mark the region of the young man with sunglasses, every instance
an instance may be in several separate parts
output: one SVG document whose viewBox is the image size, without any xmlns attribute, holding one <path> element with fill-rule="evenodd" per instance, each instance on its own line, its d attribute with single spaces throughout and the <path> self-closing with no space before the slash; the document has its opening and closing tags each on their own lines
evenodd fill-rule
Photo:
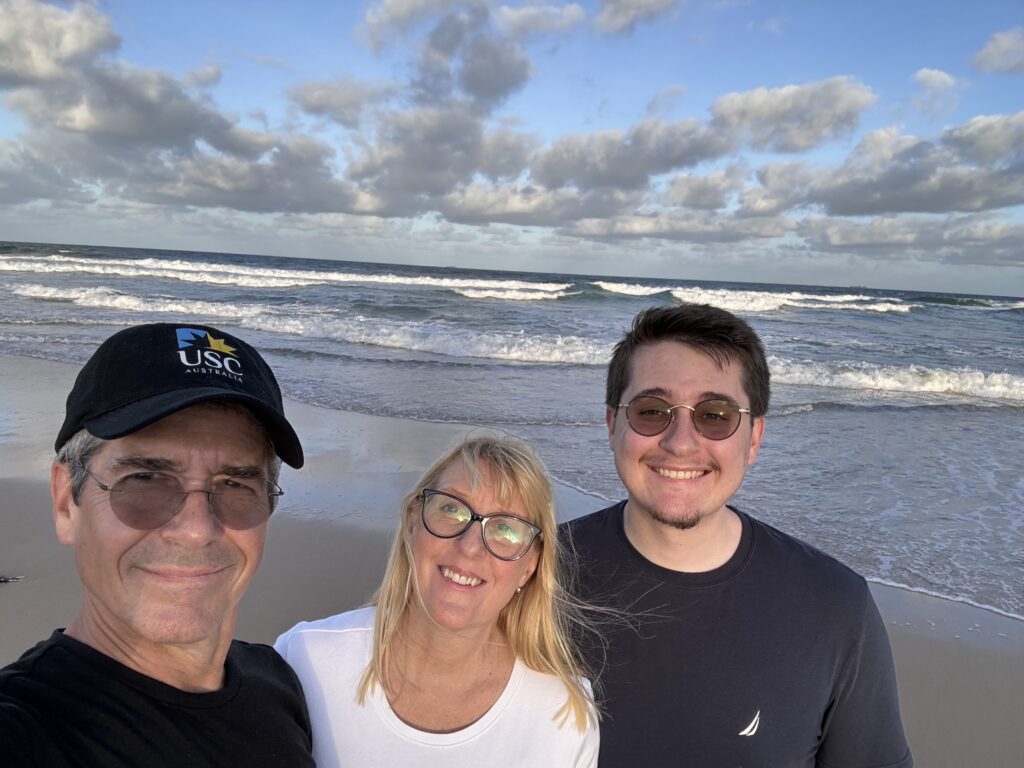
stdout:
<svg viewBox="0 0 1024 768">
<path fill-rule="evenodd" d="M 238 605 L 260 561 L 271 511 L 282 492 L 277 482 L 281 459 L 297 469 L 304 462 L 300 441 L 284 415 L 280 389 L 269 366 L 249 344 L 207 325 L 163 323 L 130 327 L 106 340 L 83 367 L 69 396 L 51 473 L 53 514 L 58 541 L 73 548 L 82 587 L 82 604 L 73 621 L 0 672 L 0 762 L 7 768 L 112 768 L 176 766 L 312 766 L 310 724 L 298 679 L 271 647 L 232 641 Z"/>
<path fill-rule="evenodd" d="M 601 766 L 725 766 L 905 768 L 913 764 L 902 730 L 890 646 L 865 580 L 830 557 L 727 504 L 761 449 L 769 397 L 769 372 L 761 342 L 748 324 L 728 312 L 703 304 L 643 310 L 614 351 L 607 375 L 606 423 L 616 467 L 629 495 L 624 502 L 566 524 L 561 532 L 578 557 L 578 590 L 584 600 L 613 608 L 625 619 L 604 621 L 605 641 L 586 648 L 603 702 L 600 762 Z"/>
</svg>

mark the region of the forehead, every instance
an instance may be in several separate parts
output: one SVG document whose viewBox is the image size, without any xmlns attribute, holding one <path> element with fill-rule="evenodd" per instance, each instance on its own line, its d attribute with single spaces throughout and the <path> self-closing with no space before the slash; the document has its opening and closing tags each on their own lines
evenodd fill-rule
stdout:
<svg viewBox="0 0 1024 768">
<path fill-rule="evenodd" d="M 512 483 L 502 478 L 488 462 L 482 462 L 477 465 L 475 472 L 468 468 L 461 457 L 457 457 L 438 476 L 438 490 L 451 491 L 464 498 L 473 505 L 500 506 L 500 511 L 511 512 L 519 516 L 527 516 L 524 502 L 520 490 Z M 479 514 L 488 514 L 498 510 L 478 509 Z"/>
<path fill-rule="evenodd" d="M 167 454 L 170 458 L 200 453 L 220 455 L 239 464 L 261 465 L 271 458 L 270 444 L 261 426 L 252 414 L 243 408 L 213 403 L 205 403 L 183 409 L 137 431 L 123 437 L 106 441 L 103 453 L 112 455 L 139 454 Z"/>
<path fill-rule="evenodd" d="M 664 394 L 679 396 L 696 396 L 713 393 L 727 395 L 736 400 L 743 394 L 741 365 L 732 360 L 723 360 L 721 364 L 702 350 L 689 345 L 673 341 L 662 341 L 643 345 L 636 350 L 631 361 L 630 378 L 625 394 L 630 397 L 651 390 L 661 390 Z"/>
</svg>

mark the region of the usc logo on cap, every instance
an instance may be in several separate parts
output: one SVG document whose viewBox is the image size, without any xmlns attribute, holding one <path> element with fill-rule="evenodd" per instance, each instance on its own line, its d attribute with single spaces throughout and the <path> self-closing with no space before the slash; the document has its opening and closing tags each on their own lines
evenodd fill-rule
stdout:
<svg viewBox="0 0 1024 768">
<path fill-rule="evenodd" d="M 177 328 L 176 332 L 178 347 L 178 356 L 182 364 L 189 368 L 203 367 L 217 371 L 224 371 L 234 376 L 241 376 L 243 372 L 240 361 L 235 353 L 236 348 L 229 345 L 224 338 L 219 339 L 214 337 L 205 330 L 188 328 Z M 201 346 L 206 342 L 206 347 Z"/>
</svg>

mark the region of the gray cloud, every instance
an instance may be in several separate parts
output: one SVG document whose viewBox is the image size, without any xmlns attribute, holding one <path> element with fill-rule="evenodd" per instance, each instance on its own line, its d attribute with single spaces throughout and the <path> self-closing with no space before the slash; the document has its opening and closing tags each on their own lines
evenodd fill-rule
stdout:
<svg viewBox="0 0 1024 768">
<path fill-rule="evenodd" d="M 411 111 L 390 113 L 382 118 L 379 140 L 349 164 L 346 176 L 375 199 L 373 212 L 385 215 L 407 215 L 431 209 L 431 201 L 470 181 L 480 165 L 485 133 L 479 120 L 465 105 L 449 107 L 421 107 Z"/>
<path fill-rule="evenodd" d="M 727 204 L 730 196 L 740 191 L 743 186 L 744 168 L 739 165 L 733 165 L 726 169 L 701 176 L 681 174 L 672 179 L 669 186 L 670 191 L 669 196 L 670 201 L 680 206 L 690 208 L 714 210 L 724 208 Z"/>
<path fill-rule="evenodd" d="M 596 23 L 599 29 L 607 33 L 619 33 L 631 31 L 638 22 L 649 21 L 679 4 L 680 0 L 601 0 L 601 9 L 596 18 Z"/>
<path fill-rule="evenodd" d="M 625 189 L 639 189 L 648 185 L 652 176 L 695 165 L 703 161 L 719 157 L 734 149 L 730 138 L 693 119 L 668 124 L 655 119 L 646 119 L 626 132 L 606 131 L 585 135 L 569 135 L 556 140 L 550 148 L 539 152 L 532 166 L 532 177 L 546 187 L 553 188 L 574 185 L 584 190 L 607 186 Z"/>
<path fill-rule="evenodd" d="M 876 258 L 889 258 L 898 253 L 901 259 L 964 264 L 1024 266 L 1024 227 L 984 215 L 970 215 L 941 218 L 896 216 L 879 217 L 866 222 L 829 218 L 811 218 L 800 225 L 799 234 L 807 240 L 809 246 L 817 251 L 860 255 Z"/>
<path fill-rule="evenodd" d="M 459 74 L 459 84 L 464 92 L 478 104 L 488 109 L 502 102 L 509 95 L 522 87 L 530 77 L 531 69 L 530 61 L 518 45 L 498 38 L 485 36 L 474 39 L 465 49 Z"/>
<path fill-rule="evenodd" d="M 661 89 L 651 98 L 646 107 L 645 111 L 648 116 L 655 117 L 664 117 L 673 110 L 686 94 L 686 87 L 676 84 L 667 86 Z"/>
<path fill-rule="evenodd" d="M 743 93 L 731 93 L 717 99 L 711 107 L 714 125 L 724 130 L 742 133 L 753 148 L 789 152 L 807 151 L 827 140 L 847 134 L 857 126 L 861 111 L 875 103 L 876 97 L 870 88 L 849 77 L 837 77 L 805 85 L 790 85 L 774 89 L 760 88 Z"/>
<path fill-rule="evenodd" d="M 975 67 L 984 72 L 999 72 L 1011 74 L 1019 74 L 1024 73 L 1024 27 L 1018 27 L 1010 30 L 994 34 L 974 57 L 972 61 Z"/>
<path fill-rule="evenodd" d="M 306 82 L 291 89 L 287 94 L 303 110 L 312 115 L 325 117 L 345 127 L 354 129 L 360 126 L 364 110 L 368 107 L 385 101 L 397 92 L 397 87 L 391 84 L 372 84 L 361 82 L 349 77 L 341 77 L 332 81 Z"/>
</svg>

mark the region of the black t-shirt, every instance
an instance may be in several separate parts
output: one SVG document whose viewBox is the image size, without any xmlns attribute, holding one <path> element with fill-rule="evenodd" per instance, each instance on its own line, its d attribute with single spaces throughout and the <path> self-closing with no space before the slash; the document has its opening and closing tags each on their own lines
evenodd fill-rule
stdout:
<svg viewBox="0 0 1024 768">
<path fill-rule="evenodd" d="M 893 665 L 887 635 L 865 581 L 848 568 L 810 546 L 740 512 L 742 535 L 736 553 L 721 567 L 705 573 L 680 573 L 649 562 L 630 544 L 623 529 L 623 503 L 562 525 L 560 533 L 578 559 L 578 594 L 587 601 L 620 609 L 624 617 L 602 619 L 606 648 L 593 638 L 584 639 L 584 652 L 597 674 L 604 715 L 601 725 L 600 767 L 789 768 L 906 768 L 912 765 L 900 718 Z"/>
<path fill-rule="evenodd" d="M 312 765 L 310 724 L 300 684 L 292 671 L 270 646 L 233 642 L 226 661 L 224 685 L 218 692 L 188 693 L 138 673 L 57 630 L 50 638 L 26 652 L 18 661 L 0 670 L 0 764 L 5 768 L 223 768 L 234 765 L 249 768 L 304 768 Z"/>
</svg>

